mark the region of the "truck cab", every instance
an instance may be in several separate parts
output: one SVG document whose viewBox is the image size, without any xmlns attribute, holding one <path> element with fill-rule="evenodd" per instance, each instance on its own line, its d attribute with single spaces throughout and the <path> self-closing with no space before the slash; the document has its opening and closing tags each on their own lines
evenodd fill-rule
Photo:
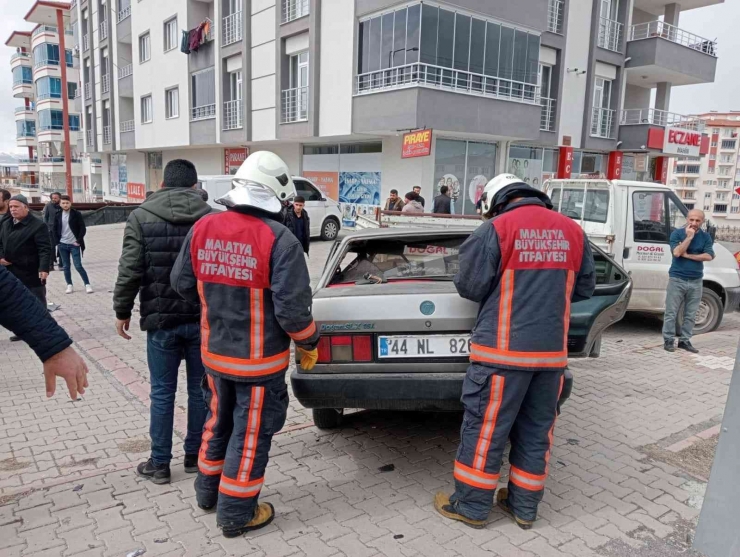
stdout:
<svg viewBox="0 0 740 557">
<path fill-rule="evenodd" d="M 579 222 L 590 239 L 630 273 L 633 281 L 633 291 L 628 310 L 662 314 L 665 310 L 665 295 L 669 277 L 668 272 L 673 257 L 669 243 L 670 236 L 673 231 L 686 225 L 687 209 L 671 189 L 663 185 L 641 182 L 599 179 L 580 180 L 551 180 L 543 184 L 557 211 Z M 695 329 L 696 334 L 710 332 L 720 326 L 725 311 L 735 311 L 740 301 L 740 276 L 736 259 L 725 247 L 714 242 L 715 260 L 704 264 L 703 294 Z"/>
</svg>

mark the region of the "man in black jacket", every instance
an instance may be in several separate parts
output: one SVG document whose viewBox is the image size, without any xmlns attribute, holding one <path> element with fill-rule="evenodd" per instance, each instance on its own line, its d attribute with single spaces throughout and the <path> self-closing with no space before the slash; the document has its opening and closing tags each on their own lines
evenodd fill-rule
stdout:
<svg viewBox="0 0 740 557">
<path fill-rule="evenodd" d="M 48 276 L 52 254 L 48 228 L 43 222 L 31 214 L 25 196 L 18 194 L 9 201 L 11 218 L 4 220 L 0 226 L 0 265 L 4 266 L 13 274 L 46 306 L 46 289 L 45 284 Z M 17 341 L 19 337 L 13 336 L 10 340 Z"/>
<path fill-rule="evenodd" d="M 0 325 L 10 330 L 27 343 L 43 363 L 47 398 L 53 397 L 56 387 L 56 376 L 65 379 L 71 399 L 76 402 L 78 394 L 84 394 L 88 384 L 87 377 L 88 369 L 85 363 L 71 346 L 72 341 L 64 330 L 56 322 L 42 304 L 6 268 L 0 267 Z"/>
<path fill-rule="evenodd" d="M 296 196 L 293 200 L 292 208 L 288 207 L 286 218 L 286 226 L 300 242 L 304 252 L 307 256 L 309 254 L 310 240 L 310 219 L 308 214 L 305 210 L 305 198 L 301 196 Z"/>
<path fill-rule="evenodd" d="M 66 294 L 72 294 L 74 290 L 71 271 L 71 261 L 73 261 L 75 268 L 82 279 L 87 293 L 92 294 L 93 290 L 87 273 L 82 264 L 82 255 L 85 249 L 84 238 L 86 234 L 86 226 L 82 214 L 77 210 L 72 208 L 72 203 L 69 195 L 63 195 L 60 204 L 62 210 L 56 214 L 54 226 L 54 236 L 59 239 L 58 250 L 64 265 L 63 269 L 66 285 Z"/>
<path fill-rule="evenodd" d="M 187 374 L 188 406 L 188 423 L 185 444 L 185 472 L 198 472 L 197 461 L 203 427 L 207 410 L 200 385 L 204 372 L 200 351 L 200 304 L 184 300 L 170 287 L 170 273 L 185 239 L 194 223 L 210 212 L 210 207 L 194 188 L 198 180 L 195 166 L 187 160 L 173 160 L 165 167 L 163 188 L 154 193 L 132 212 L 127 221 L 113 299 L 118 334 L 125 339 L 131 339 L 128 333 L 135 297 L 139 295 L 141 329 L 147 332 L 147 354 L 151 386 L 150 422 L 151 458 L 137 467 L 138 474 L 160 484 L 169 483 L 175 401 L 179 365 L 185 359 Z"/>
<path fill-rule="evenodd" d="M 451 199 L 448 194 L 449 190 L 448 186 L 444 185 L 440 189 L 440 195 L 434 198 L 433 205 L 433 213 L 438 214 L 451 214 Z"/>
<path fill-rule="evenodd" d="M 7 219 L 11 218 L 9 210 L 9 202 L 11 197 L 11 193 L 5 189 L 0 189 L 0 225 Z"/>
<path fill-rule="evenodd" d="M 412 190 L 417 196 L 416 202 L 417 201 L 423 206 L 421 207 L 425 207 L 425 200 L 420 194 L 421 190 L 421 186 L 413 186 Z"/>
<path fill-rule="evenodd" d="M 57 214 L 62 210 L 60 205 L 61 199 L 61 193 L 55 192 L 50 195 L 50 200 L 45 206 L 43 212 L 43 220 L 47 227 L 50 236 L 50 240 L 53 251 L 50 270 L 53 270 L 54 261 L 58 261 L 60 269 L 63 269 L 61 254 L 56 250 L 59 243 L 59 238 L 55 233 L 55 222 Z"/>
</svg>

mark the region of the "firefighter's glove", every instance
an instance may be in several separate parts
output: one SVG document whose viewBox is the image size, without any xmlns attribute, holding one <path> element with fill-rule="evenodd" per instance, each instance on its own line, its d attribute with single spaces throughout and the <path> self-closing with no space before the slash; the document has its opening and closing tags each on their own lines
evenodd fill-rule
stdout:
<svg viewBox="0 0 740 557">
<path fill-rule="evenodd" d="M 307 350 L 297 347 L 296 347 L 298 356 L 300 357 L 300 365 L 303 370 L 309 371 L 313 369 L 317 362 L 318 358 L 318 350 L 315 348 L 311 350 Z"/>
</svg>

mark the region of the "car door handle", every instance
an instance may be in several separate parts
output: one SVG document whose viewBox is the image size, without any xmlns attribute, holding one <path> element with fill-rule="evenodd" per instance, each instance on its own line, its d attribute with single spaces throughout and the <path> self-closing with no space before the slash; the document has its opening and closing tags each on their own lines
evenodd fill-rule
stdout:
<svg viewBox="0 0 740 557">
<path fill-rule="evenodd" d="M 623 253 L 623 259 L 628 259 L 630 255 L 630 248 L 624 248 Z"/>
</svg>

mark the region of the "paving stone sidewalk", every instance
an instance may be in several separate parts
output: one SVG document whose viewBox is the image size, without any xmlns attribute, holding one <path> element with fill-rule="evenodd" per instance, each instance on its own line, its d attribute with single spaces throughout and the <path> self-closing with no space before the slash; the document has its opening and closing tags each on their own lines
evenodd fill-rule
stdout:
<svg viewBox="0 0 740 557">
<path fill-rule="evenodd" d="M 114 334 L 111 301 L 123 226 L 91 227 L 84 262 L 97 293 L 65 295 L 61 272 L 51 274 L 49 299 L 62 305 L 54 314 L 90 363 L 90 390 L 80 401 L 72 402 L 61 391 L 52 401 L 45 398 L 41 367 L 25 344 L 0 341 L 0 556 L 80 555 L 101 556 L 153 555 L 358 556 L 496 555 L 503 557 L 692 555 L 685 543 L 695 528 L 706 480 L 648 456 L 647 446 L 678 447 L 687 439 L 716 431 L 724 407 L 740 328 L 738 315 L 729 316 L 719 331 L 694 339 L 700 356 L 662 351 L 659 320 L 632 316 L 608 332 L 600 358 L 572 362 L 577 387 L 557 423 L 547 491 L 535 529 L 523 532 L 496 510 L 487 529 L 475 530 L 439 518 L 430 504 L 437 489 L 452 490 L 452 464 L 457 446 L 460 414 L 360 412 L 349 415 L 342 430 L 322 433 L 312 425 L 310 413 L 292 401 L 287 427 L 275 437 L 263 498 L 273 503 L 279 515 L 271 526 L 247 538 L 224 539 L 215 525 L 215 516 L 196 508 L 192 476 L 184 473 L 181 463 L 186 393 L 180 388 L 173 484 L 159 487 L 136 478 L 132 467 L 148 455 L 148 379 L 144 334 L 136 329 L 128 343 Z M 314 280 L 320 274 L 329 246 L 318 242 L 312 249 L 310 268 Z M 506 481 L 507 464 L 502 471 L 502 486 Z"/>
</svg>

